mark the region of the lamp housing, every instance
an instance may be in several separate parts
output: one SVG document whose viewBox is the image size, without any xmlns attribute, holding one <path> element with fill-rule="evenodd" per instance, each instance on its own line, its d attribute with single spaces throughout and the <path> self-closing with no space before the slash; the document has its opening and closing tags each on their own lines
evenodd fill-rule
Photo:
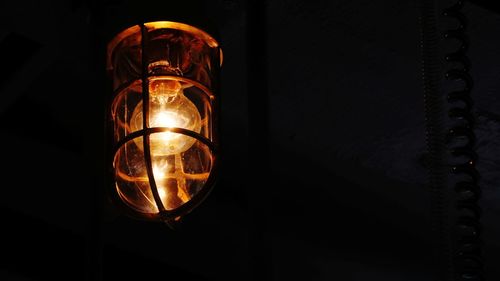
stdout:
<svg viewBox="0 0 500 281">
<path fill-rule="evenodd" d="M 156 21 L 133 26 L 120 32 L 109 42 L 107 52 L 107 72 L 111 78 L 113 95 L 108 110 L 108 125 L 111 144 L 111 153 L 109 161 L 113 182 L 110 188 L 112 200 L 132 217 L 149 220 L 158 220 L 170 223 L 183 217 L 204 200 L 214 185 L 218 159 L 217 152 L 218 137 L 217 126 L 217 98 L 222 52 L 217 41 L 207 33 L 200 29 L 183 23 L 167 21 Z"/>
</svg>

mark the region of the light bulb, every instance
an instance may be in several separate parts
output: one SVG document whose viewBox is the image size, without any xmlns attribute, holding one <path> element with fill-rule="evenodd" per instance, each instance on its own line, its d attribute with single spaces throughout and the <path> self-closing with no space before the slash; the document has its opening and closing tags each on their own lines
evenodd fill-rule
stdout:
<svg viewBox="0 0 500 281">
<path fill-rule="evenodd" d="M 185 97 L 180 82 L 163 78 L 155 78 L 150 81 L 149 86 L 150 97 L 149 98 L 149 125 L 151 128 L 158 127 L 181 128 L 200 133 L 201 127 L 201 118 L 197 108 L 189 99 Z M 150 135 L 150 150 L 152 156 L 156 156 L 169 155 L 181 153 L 189 149 L 196 141 L 196 139 L 179 133 L 166 132 L 156 133 Z M 133 111 L 130 123 L 130 127 L 132 131 L 142 130 L 143 126 L 143 105 L 140 101 Z M 143 137 L 133 139 L 140 149 L 143 150 Z"/>
</svg>

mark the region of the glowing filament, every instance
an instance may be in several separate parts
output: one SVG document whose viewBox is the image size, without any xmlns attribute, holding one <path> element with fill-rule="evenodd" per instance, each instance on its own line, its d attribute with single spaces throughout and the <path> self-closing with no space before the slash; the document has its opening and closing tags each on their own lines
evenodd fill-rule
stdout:
<svg viewBox="0 0 500 281">
<path fill-rule="evenodd" d="M 166 128 L 183 128 L 198 133 L 201 131 L 201 118 L 197 108 L 191 101 L 184 96 L 181 85 L 178 81 L 165 79 L 156 78 L 150 82 L 150 87 L 149 126 L 153 128 L 155 127 Z M 180 133 L 170 132 L 153 133 L 150 137 L 150 141 L 151 155 L 153 156 L 177 154 L 186 151 L 195 143 L 196 139 Z M 130 127 L 132 131 L 141 130 L 143 124 L 142 101 L 136 107 L 132 115 Z M 140 149 L 143 149 L 142 138 L 136 138 L 135 142 Z"/>
</svg>

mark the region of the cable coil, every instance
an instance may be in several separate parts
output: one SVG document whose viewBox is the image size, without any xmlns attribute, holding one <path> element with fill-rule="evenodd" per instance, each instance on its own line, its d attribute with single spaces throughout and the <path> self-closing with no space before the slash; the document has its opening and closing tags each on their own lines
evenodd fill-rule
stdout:
<svg viewBox="0 0 500 281">
<path fill-rule="evenodd" d="M 460 11 L 463 7 L 463 1 L 457 1 L 454 5 L 444 10 L 443 16 L 454 19 L 458 24 L 458 28 L 447 30 L 443 36 L 448 40 L 454 40 L 460 43 L 459 49 L 445 56 L 447 67 L 445 78 L 456 86 L 458 82 L 462 85 L 460 89 L 451 91 L 447 94 L 447 100 L 449 104 L 448 115 L 454 124 L 448 131 L 446 138 L 447 146 L 450 152 L 452 161 L 451 167 L 452 177 L 456 178 L 453 183 L 456 196 L 456 207 L 458 215 L 454 228 L 453 251 L 453 261 L 455 276 L 455 280 L 462 281 L 462 280 L 475 281 L 485 280 L 483 273 L 483 263 L 481 247 L 481 226 L 480 222 L 481 212 L 478 202 L 480 197 L 479 174 L 476 168 L 477 154 L 474 149 L 476 139 L 474 131 L 474 117 L 472 113 L 473 101 L 471 97 L 471 92 L 473 85 L 473 79 L 469 73 L 470 67 L 470 61 L 466 55 L 469 45 L 468 38 L 465 32 L 467 25 L 466 16 Z"/>
</svg>

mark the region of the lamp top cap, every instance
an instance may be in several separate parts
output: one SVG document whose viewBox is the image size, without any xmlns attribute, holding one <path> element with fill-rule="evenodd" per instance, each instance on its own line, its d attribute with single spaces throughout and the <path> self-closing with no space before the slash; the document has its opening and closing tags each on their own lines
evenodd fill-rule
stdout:
<svg viewBox="0 0 500 281">
<path fill-rule="evenodd" d="M 218 48 L 219 44 L 212 36 L 203 30 L 194 26 L 179 22 L 169 21 L 156 21 L 152 22 L 142 23 L 148 30 L 148 31 L 152 31 L 158 29 L 173 29 L 182 31 L 191 34 L 200 39 L 210 48 Z M 132 35 L 141 33 L 141 24 L 137 24 L 139 25 L 134 25 L 118 33 L 107 45 L 108 61 L 107 63 L 108 69 L 111 64 L 111 55 L 116 47 L 124 40 Z M 222 51 L 220 51 L 220 64 L 222 65 L 223 58 L 222 55 Z"/>
</svg>

